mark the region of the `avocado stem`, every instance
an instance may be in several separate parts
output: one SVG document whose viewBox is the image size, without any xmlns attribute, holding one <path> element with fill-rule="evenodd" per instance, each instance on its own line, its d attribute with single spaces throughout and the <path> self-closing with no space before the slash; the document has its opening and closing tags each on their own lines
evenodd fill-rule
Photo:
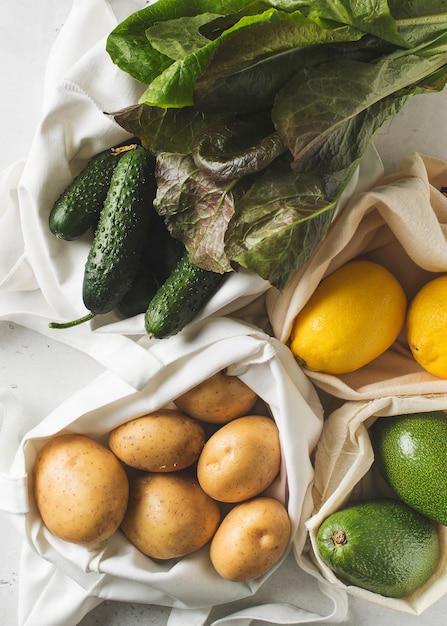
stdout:
<svg viewBox="0 0 447 626">
<path fill-rule="evenodd" d="M 332 538 L 333 542 L 337 545 L 343 545 L 347 540 L 345 532 L 342 530 L 337 530 L 332 536 Z"/>
<path fill-rule="evenodd" d="M 92 319 L 97 315 L 93 312 L 89 312 L 88 314 L 80 318 L 67 322 L 63 323 L 51 322 L 48 324 L 49 328 L 56 329 L 64 329 L 79 325 Z"/>
</svg>

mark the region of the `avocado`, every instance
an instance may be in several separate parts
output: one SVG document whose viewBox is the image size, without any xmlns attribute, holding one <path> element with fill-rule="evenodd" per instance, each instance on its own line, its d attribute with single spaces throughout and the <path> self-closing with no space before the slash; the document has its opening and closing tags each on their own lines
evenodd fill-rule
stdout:
<svg viewBox="0 0 447 626">
<path fill-rule="evenodd" d="M 322 559 L 339 577 L 345 583 L 355 585 L 381 595 L 398 598 L 409 594 L 423 585 L 433 574 L 438 564 L 440 553 L 439 540 L 436 528 L 430 520 L 399 500 L 389 499 L 376 499 L 353 504 L 330 515 L 321 525 L 317 534 L 318 551 Z"/>
<path fill-rule="evenodd" d="M 447 526 L 447 414 L 442 411 L 433 411 L 379 418 L 375 421 L 369 431 L 377 466 L 384 479 L 396 494 L 411 507 L 435 521 Z"/>
</svg>

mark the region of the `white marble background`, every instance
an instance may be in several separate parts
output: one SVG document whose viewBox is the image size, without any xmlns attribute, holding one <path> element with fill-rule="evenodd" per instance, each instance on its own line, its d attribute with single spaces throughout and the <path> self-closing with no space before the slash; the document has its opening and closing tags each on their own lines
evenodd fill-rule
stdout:
<svg viewBox="0 0 447 626">
<path fill-rule="evenodd" d="M 0 82 L 2 89 L 0 100 L 0 172 L 15 161 L 25 159 L 40 117 L 43 75 L 49 52 L 71 8 L 72 0 L 0 0 Z M 42 418 L 63 400 L 99 372 L 98 366 L 92 362 L 91 368 L 77 368 L 77 353 L 14 324 L 0 322 L 0 380 L 7 384 L 22 404 L 26 418 L 33 422 Z M 410 100 L 399 115 L 382 129 L 375 142 L 387 171 L 393 170 L 401 159 L 414 150 L 447 159 L 447 91 L 440 94 L 417 96 Z M 20 538 L 5 514 L 0 511 L 0 622 L 6 626 L 17 625 L 17 594 L 19 571 Z M 425 626 L 444 623 L 447 610 L 447 596 L 420 616 L 403 615 L 351 598 L 349 616 L 345 622 L 347 626 Z M 81 626 L 104 624 L 111 626 L 165 625 L 169 611 L 161 608 L 122 603 L 105 602 L 82 620 Z M 273 577 L 267 591 L 261 594 L 263 602 L 274 600 L 293 603 L 297 592 L 306 600 L 306 608 L 322 611 L 321 596 L 317 592 L 314 580 L 303 574 L 298 574 L 290 559 Z M 213 619 L 230 611 L 227 606 L 212 613 Z M 47 622 L 42 614 L 42 626 Z"/>
</svg>

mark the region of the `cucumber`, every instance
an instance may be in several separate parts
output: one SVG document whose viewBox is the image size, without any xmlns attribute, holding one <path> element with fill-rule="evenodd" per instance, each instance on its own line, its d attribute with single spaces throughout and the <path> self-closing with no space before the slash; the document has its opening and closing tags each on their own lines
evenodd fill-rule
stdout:
<svg viewBox="0 0 447 626">
<path fill-rule="evenodd" d="M 155 192 L 155 183 L 153 163 L 153 155 L 138 145 L 132 150 L 124 153 L 114 171 L 106 199 L 85 267 L 83 286 L 83 301 L 88 310 L 97 314 L 107 313 L 117 305 L 130 287 L 138 271 L 141 254 L 149 225 L 152 203 Z"/>
<path fill-rule="evenodd" d="M 49 230 L 59 238 L 69 241 L 79 238 L 91 227 L 95 226 L 97 222 L 105 201 L 113 172 L 123 152 L 133 146 L 124 146 L 110 148 L 95 155 L 66 189 L 62 193 L 56 201 L 51 210 L 49 217 Z"/>
<path fill-rule="evenodd" d="M 163 219 L 153 210 L 149 230 L 142 253 L 139 270 L 129 290 L 117 306 L 120 313 L 126 317 L 130 317 L 145 312 L 151 300 L 160 286 L 164 283 L 172 272 L 185 251 L 184 245 L 178 240 L 171 237 Z"/>
<path fill-rule="evenodd" d="M 159 285 L 164 283 L 175 268 L 185 251 L 185 247 L 182 242 L 176 239 L 171 236 L 162 217 L 157 214 L 154 209 L 154 215 L 151 222 L 147 253 L 148 264 L 151 266 Z"/>
<path fill-rule="evenodd" d="M 145 314 L 145 329 L 149 336 L 160 339 L 175 335 L 189 323 L 217 290 L 227 275 L 205 270 L 190 262 L 188 254 L 186 251 L 172 273 L 158 290 L 149 305 Z"/>
<path fill-rule="evenodd" d="M 126 318 L 132 317 L 136 315 L 144 313 L 147 309 L 148 304 L 154 296 L 159 286 L 159 285 L 150 269 L 147 267 L 139 271 L 129 290 L 123 297 L 117 306 L 118 311 Z"/>
<path fill-rule="evenodd" d="M 149 303 L 154 296 L 160 285 L 155 275 L 148 258 L 147 250 L 143 250 L 138 271 L 129 289 L 117 305 L 118 310 L 124 317 L 132 317 L 139 314 L 144 313 L 147 309 Z M 149 247 L 146 244 L 145 248 Z"/>
<path fill-rule="evenodd" d="M 142 251 L 148 231 L 156 188 L 154 172 L 154 157 L 150 152 L 140 146 L 136 145 L 134 149 L 124 152 L 114 170 L 107 195 L 84 270 L 83 291 L 83 301 L 89 313 L 81 318 L 65 323 L 50 323 L 50 328 L 67 328 L 84 322 L 99 314 L 110 312 L 119 303 L 130 288 L 139 268 Z"/>
</svg>

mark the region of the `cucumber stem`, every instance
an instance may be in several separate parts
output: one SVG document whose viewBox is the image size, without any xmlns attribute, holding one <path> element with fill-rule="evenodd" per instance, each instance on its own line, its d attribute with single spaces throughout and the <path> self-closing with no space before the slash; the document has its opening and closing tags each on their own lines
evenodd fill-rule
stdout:
<svg viewBox="0 0 447 626">
<path fill-rule="evenodd" d="M 88 314 L 80 318 L 67 322 L 63 323 L 51 322 L 49 323 L 49 327 L 53 329 L 64 329 L 79 325 L 90 320 L 94 318 L 96 314 L 93 312 L 89 312 Z"/>
<path fill-rule="evenodd" d="M 123 146 L 117 147 L 112 148 L 111 150 L 114 155 L 118 155 L 124 152 L 128 151 L 133 150 L 137 147 L 137 143 L 130 143 L 132 144 L 127 144 Z"/>
</svg>

